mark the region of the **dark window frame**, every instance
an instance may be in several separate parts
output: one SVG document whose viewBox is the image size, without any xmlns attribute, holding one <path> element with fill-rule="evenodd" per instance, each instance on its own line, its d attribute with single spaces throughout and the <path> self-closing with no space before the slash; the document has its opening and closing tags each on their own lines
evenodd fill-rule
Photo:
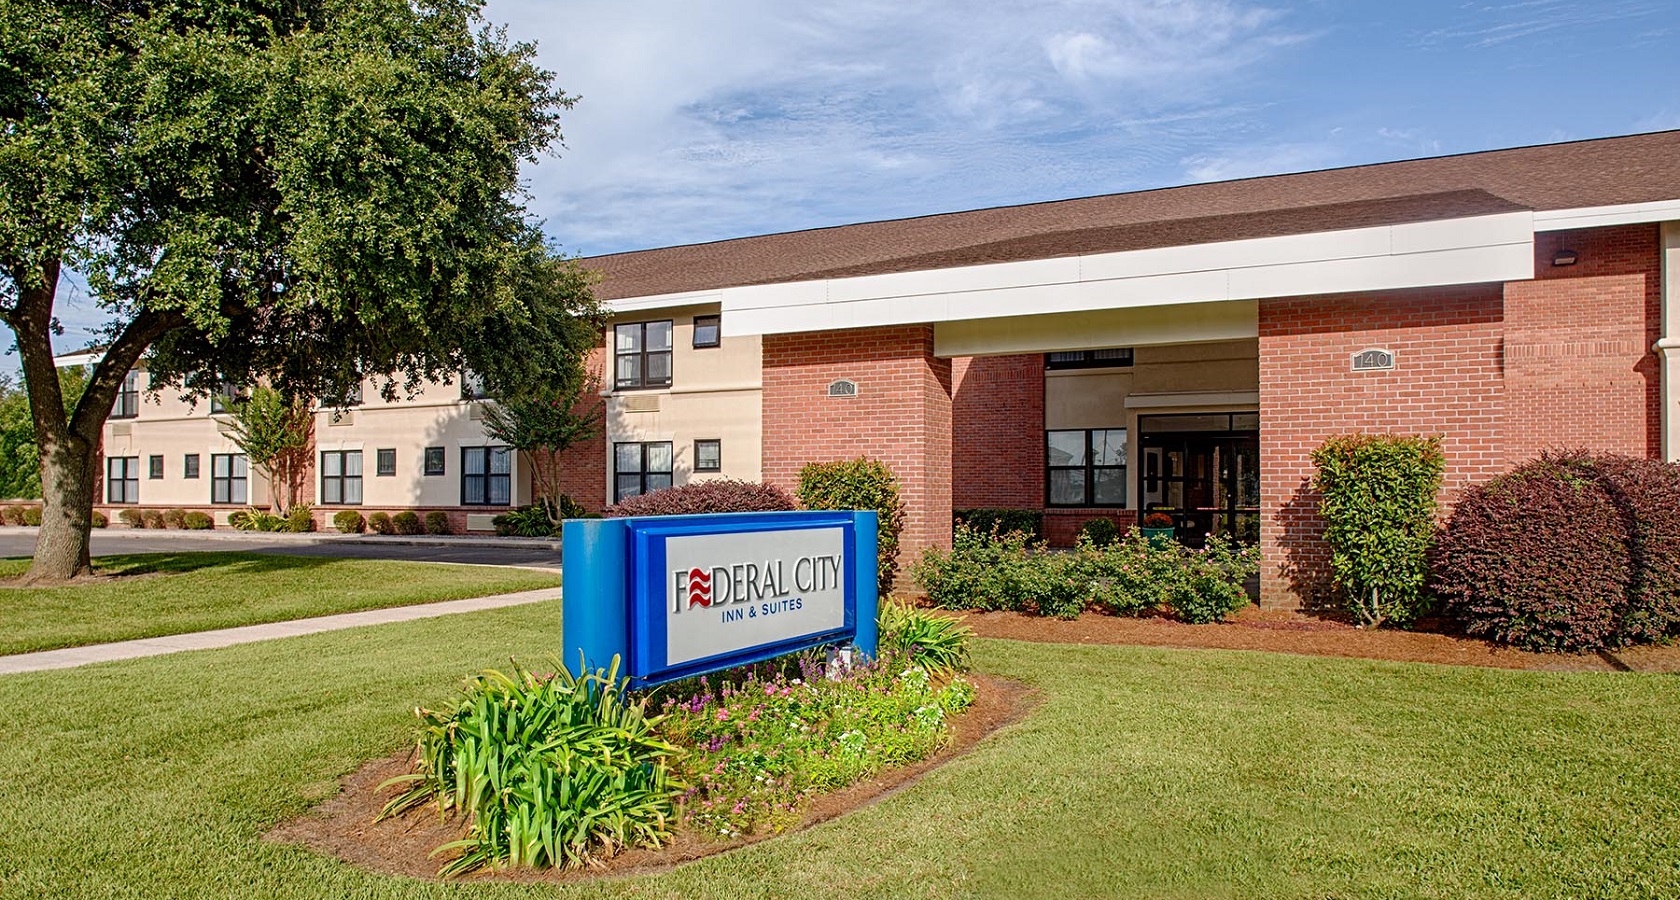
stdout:
<svg viewBox="0 0 1680 900">
<path fill-rule="evenodd" d="M 211 454 L 211 492 L 210 497 L 212 505 L 232 505 L 243 506 L 249 504 L 249 466 L 247 462 L 245 475 L 235 474 L 237 468 L 234 461 L 246 459 L 246 454 Z M 219 460 L 227 460 L 227 475 L 220 474 Z M 241 487 L 240 495 L 236 500 L 234 489 L 235 484 Z"/>
<path fill-rule="evenodd" d="M 460 374 L 460 396 L 463 401 L 472 401 L 490 399 L 491 395 L 486 387 L 483 377 L 469 370 L 464 369 Z"/>
<path fill-rule="evenodd" d="M 664 389 L 672 386 L 674 379 L 674 348 L 655 351 L 648 350 L 647 329 L 648 325 L 663 325 L 674 334 L 674 320 L 651 320 L 643 322 L 619 324 L 614 327 L 613 356 L 614 390 Z M 648 378 L 649 359 L 657 356 L 664 356 L 667 360 L 667 375 L 663 381 L 653 381 Z M 618 332 L 627 329 L 639 329 L 638 350 L 624 351 L 618 349 Z M 620 378 L 618 360 L 624 357 L 638 357 L 638 378 L 628 380 Z"/>
<path fill-rule="evenodd" d="M 183 478 L 195 480 L 200 478 L 201 456 L 197 453 L 184 454 L 183 461 Z"/>
<path fill-rule="evenodd" d="M 447 451 L 445 447 L 436 446 L 434 447 L 426 447 L 423 452 L 423 477 L 434 477 L 446 475 L 447 463 Z"/>
<path fill-rule="evenodd" d="M 161 454 L 152 454 L 148 456 L 148 469 L 147 480 L 162 480 L 164 477 L 164 456 Z"/>
<path fill-rule="evenodd" d="M 365 499 L 365 469 L 362 465 L 362 450 L 322 450 L 320 454 L 319 466 L 321 485 L 321 501 L 323 505 L 346 506 L 361 506 Z M 328 475 L 326 461 L 329 456 L 338 457 L 338 475 Z M 348 461 L 351 456 L 356 457 L 358 464 L 358 474 L 348 474 Z M 356 488 L 357 499 L 353 500 L 346 499 L 350 492 L 349 487 L 353 482 Z M 337 500 L 328 499 L 330 485 L 336 488 Z"/>
<path fill-rule="evenodd" d="M 630 497 L 650 493 L 650 476 L 665 476 L 667 486 L 674 486 L 674 443 L 670 441 L 649 441 L 645 442 L 614 442 L 613 447 L 613 482 L 612 487 L 614 504 Z M 634 446 L 639 448 L 639 468 L 633 471 L 619 469 L 620 448 Z M 649 447 L 665 447 L 666 457 L 671 460 L 671 469 L 648 469 Z M 637 478 L 637 489 L 633 492 L 624 491 L 622 479 L 633 476 Z"/>
<path fill-rule="evenodd" d="M 216 389 L 210 396 L 210 414 L 215 415 L 228 413 L 230 403 L 243 398 L 243 393 L 239 387 L 229 382 L 225 382 Z"/>
<path fill-rule="evenodd" d="M 137 418 L 139 402 L 138 377 L 138 370 L 129 370 L 119 388 L 116 400 L 109 418 L 114 419 L 130 419 Z"/>
<path fill-rule="evenodd" d="M 139 457 L 106 457 L 106 504 L 134 505 L 139 503 Z M 114 491 L 119 485 L 120 489 Z"/>
<path fill-rule="evenodd" d="M 376 477 L 392 477 L 396 476 L 397 454 L 396 448 L 376 448 Z"/>
<path fill-rule="evenodd" d="M 1130 498 L 1129 473 L 1129 430 L 1125 426 L 1085 429 L 1045 429 L 1045 454 L 1044 500 L 1046 508 L 1126 508 Z M 1049 456 L 1050 435 L 1060 433 L 1084 433 L 1084 462 L 1079 465 L 1064 466 L 1052 465 Z M 1127 448 L 1127 465 L 1096 465 L 1092 436 L 1098 432 L 1120 432 L 1124 437 Z M 1053 473 L 1058 471 L 1078 471 L 1084 474 L 1084 499 L 1077 503 L 1053 502 Z M 1119 472 L 1124 496 L 1117 502 L 1095 502 L 1096 474 L 1100 472 Z"/>
<path fill-rule="evenodd" d="M 721 457 L 721 439 L 697 439 L 693 443 L 694 463 L 693 472 L 722 472 Z M 715 465 L 709 466 L 702 466 L 701 444 L 710 444 L 715 446 Z"/>
<path fill-rule="evenodd" d="M 1091 350 L 1053 352 L 1044 354 L 1044 365 L 1047 370 L 1061 370 L 1099 368 L 1133 367 L 1135 355 L 1132 347 Z"/>
<path fill-rule="evenodd" d="M 513 463 L 512 448 L 502 445 L 483 445 L 461 448 L 460 506 L 509 507 L 513 505 L 512 481 Z M 468 460 L 471 454 L 483 454 L 482 473 L 471 474 Z M 499 455 L 507 460 L 507 471 L 503 473 L 494 473 L 492 462 Z M 494 500 L 496 482 L 502 482 L 507 500 L 499 503 Z M 479 495 L 482 499 L 470 499 L 474 494 L 469 485 L 482 480 L 482 491 Z"/>
<path fill-rule="evenodd" d="M 698 315 L 693 318 L 692 348 L 697 349 L 717 348 L 721 346 L 721 313 L 711 315 Z M 708 342 L 702 342 L 700 335 L 701 324 L 705 321 L 712 330 L 713 338 Z"/>
</svg>

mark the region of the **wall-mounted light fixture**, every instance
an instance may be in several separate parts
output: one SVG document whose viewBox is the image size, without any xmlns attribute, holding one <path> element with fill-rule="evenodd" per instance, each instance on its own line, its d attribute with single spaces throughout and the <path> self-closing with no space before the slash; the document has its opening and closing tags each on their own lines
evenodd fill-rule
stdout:
<svg viewBox="0 0 1680 900">
<path fill-rule="evenodd" d="M 1559 249 L 1554 255 L 1552 262 L 1553 266 L 1567 266 L 1574 265 L 1578 261 L 1579 255 L 1576 250 L 1568 249 Z"/>
</svg>

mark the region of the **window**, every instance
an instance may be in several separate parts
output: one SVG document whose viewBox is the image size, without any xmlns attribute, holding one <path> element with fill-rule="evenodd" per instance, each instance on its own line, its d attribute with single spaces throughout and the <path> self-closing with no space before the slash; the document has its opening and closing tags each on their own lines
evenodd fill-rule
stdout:
<svg viewBox="0 0 1680 900">
<path fill-rule="evenodd" d="M 615 328 L 615 388 L 621 389 L 670 386 L 672 382 L 672 321 L 663 321 L 620 325 Z"/>
<path fill-rule="evenodd" d="M 359 505 L 363 501 L 362 454 L 360 450 L 322 451 L 321 456 L 321 502 L 328 504 Z"/>
<path fill-rule="evenodd" d="M 1126 429 L 1097 429 L 1093 430 L 1060 430 L 1047 432 L 1047 501 L 1050 506 L 1102 506 L 1123 507 L 1126 503 Z"/>
<path fill-rule="evenodd" d="M 721 315 L 707 315 L 705 316 L 696 316 L 693 321 L 693 338 L 692 347 L 697 348 L 712 348 L 720 346 L 721 340 Z"/>
<path fill-rule="evenodd" d="M 186 454 L 184 458 L 184 464 L 183 477 L 187 479 L 198 479 L 200 476 L 200 454 Z"/>
<path fill-rule="evenodd" d="M 704 439 L 694 441 L 694 470 L 698 472 L 714 472 L 721 471 L 721 441 L 717 439 Z"/>
<path fill-rule="evenodd" d="M 424 451 L 424 467 L 423 471 L 425 476 L 443 476 L 446 472 L 446 453 L 444 447 L 427 447 Z"/>
<path fill-rule="evenodd" d="M 164 457 L 161 455 L 150 455 L 148 461 L 148 480 L 161 480 L 164 476 Z"/>
<path fill-rule="evenodd" d="M 377 476 L 396 476 L 396 450 L 392 448 L 377 449 L 376 472 Z"/>
<path fill-rule="evenodd" d="M 247 457 L 243 454 L 212 454 L 212 494 L 211 503 L 216 504 L 234 504 L 243 505 L 248 503 L 248 474 Z"/>
<path fill-rule="evenodd" d="M 225 382 L 210 396 L 210 413 L 213 415 L 227 412 L 232 403 L 243 396 L 239 388 L 235 384 Z"/>
<path fill-rule="evenodd" d="M 107 459 L 106 483 L 107 503 L 118 504 L 138 504 L 138 457 L 112 457 Z"/>
<path fill-rule="evenodd" d="M 462 449 L 462 505 L 508 506 L 511 502 L 511 453 L 508 447 L 470 447 Z"/>
<path fill-rule="evenodd" d="M 644 443 L 616 443 L 614 455 L 614 494 L 615 502 L 634 496 L 673 486 L 673 446 L 671 442 L 648 442 Z"/>
<path fill-rule="evenodd" d="M 1045 366 L 1049 369 L 1068 369 L 1114 367 L 1129 367 L 1133 365 L 1133 348 L 1115 348 L 1111 349 L 1059 352 L 1045 354 Z"/>
<path fill-rule="evenodd" d="M 463 370 L 460 381 L 461 389 L 461 396 L 463 400 L 471 400 L 484 399 L 489 396 L 484 380 L 480 375 L 469 370 Z"/>
<path fill-rule="evenodd" d="M 138 371 L 132 370 L 125 375 L 112 410 L 111 418 L 135 418 L 138 414 Z"/>
</svg>

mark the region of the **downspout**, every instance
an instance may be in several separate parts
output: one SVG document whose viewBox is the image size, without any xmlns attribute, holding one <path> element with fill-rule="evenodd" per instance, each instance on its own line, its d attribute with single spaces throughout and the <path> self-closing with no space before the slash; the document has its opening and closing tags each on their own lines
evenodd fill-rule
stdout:
<svg viewBox="0 0 1680 900">
<path fill-rule="evenodd" d="M 1659 421 L 1662 459 L 1672 462 L 1680 462 L 1680 221 L 1669 221 L 1661 225 L 1661 255 L 1662 335 L 1653 348 L 1658 356 L 1660 375 L 1660 404 Z"/>
</svg>

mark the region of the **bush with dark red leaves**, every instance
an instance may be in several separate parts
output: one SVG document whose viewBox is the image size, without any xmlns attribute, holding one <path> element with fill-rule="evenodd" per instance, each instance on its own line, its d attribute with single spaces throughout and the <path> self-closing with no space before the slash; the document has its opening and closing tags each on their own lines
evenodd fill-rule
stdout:
<svg viewBox="0 0 1680 900">
<path fill-rule="evenodd" d="M 777 486 L 730 479 L 718 479 L 691 483 L 628 498 L 603 510 L 604 517 L 651 516 L 715 513 L 772 511 L 793 511 L 796 507 L 793 499 Z"/>
<path fill-rule="evenodd" d="M 1651 460 L 1576 452 L 1547 455 L 1465 493 L 1437 542 L 1432 583 L 1451 613 L 1464 621 L 1469 633 L 1530 650 L 1585 651 L 1663 639 L 1680 627 L 1680 467 Z"/>
</svg>

